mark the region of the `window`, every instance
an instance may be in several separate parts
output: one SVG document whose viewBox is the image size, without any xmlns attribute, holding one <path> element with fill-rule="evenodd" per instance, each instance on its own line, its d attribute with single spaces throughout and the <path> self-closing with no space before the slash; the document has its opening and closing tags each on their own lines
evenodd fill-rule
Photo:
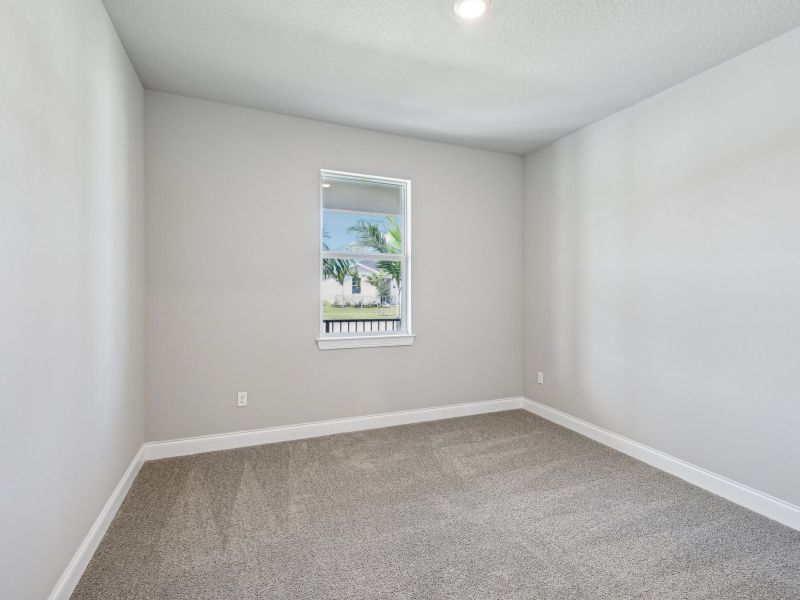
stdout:
<svg viewBox="0 0 800 600">
<path fill-rule="evenodd" d="M 410 327 L 410 308 L 409 209 L 410 181 L 323 170 L 321 176 L 320 336 L 317 341 L 321 349 L 398 345 L 410 345 L 414 339 Z"/>
</svg>

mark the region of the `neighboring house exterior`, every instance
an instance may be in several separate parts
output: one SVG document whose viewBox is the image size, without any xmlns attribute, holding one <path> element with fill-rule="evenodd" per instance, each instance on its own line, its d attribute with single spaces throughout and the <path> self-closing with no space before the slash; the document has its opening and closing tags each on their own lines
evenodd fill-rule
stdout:
<svg viewBox="0 0 800 600">
<path fill-rule="evenodd" d="M 345 279 L 344 286 L 340 285 L 338 281 L 332 278 L 324 280 L 322 286 L 322 302 L 337 306 L 376 306 L 381 304 L 378 290 L 367 281 L 368 276 L 377 274 L 386 276 L 384 272 L 357 261 L 355 266 L 359 275 L 358 279 L 350 276 Z M 399 290 L 395 281 L 391 278 L 390 282 L 388 302 L 382 304 L 397 305 L 399 296 Z"/>
</svg>

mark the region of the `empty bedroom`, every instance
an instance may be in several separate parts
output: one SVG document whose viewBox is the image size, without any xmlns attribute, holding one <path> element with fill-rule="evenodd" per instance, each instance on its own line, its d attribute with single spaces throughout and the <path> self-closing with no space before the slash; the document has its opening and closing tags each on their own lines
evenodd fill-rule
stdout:
<svg viewBox="0 0 800 600">
<path fill-rule="evenodd" d="M 0 599 L 5 600 L 749 600 L 800 599 L 800 0 L 0 0 Z"/>
</svg>

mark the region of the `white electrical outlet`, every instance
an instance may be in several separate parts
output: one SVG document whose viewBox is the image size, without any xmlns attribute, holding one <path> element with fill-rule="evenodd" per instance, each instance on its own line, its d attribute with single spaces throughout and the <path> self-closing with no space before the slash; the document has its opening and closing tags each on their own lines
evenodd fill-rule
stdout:
<svg viewBox="0 0 800 600">
<path fill-rule="evenodd" d="M 537 383 L 540 384 L 544 384 L 544 376 L 543 372 L 538 372 L 537 379 Z"/>
<path fill-rule="evenodd" d="M 238 407 L 242 407 L 247 406 L 248 401 L 247 398 L 247 392 L 239 392 L 238 394 L 237 401 L 237 405 Z"/>
</svg>

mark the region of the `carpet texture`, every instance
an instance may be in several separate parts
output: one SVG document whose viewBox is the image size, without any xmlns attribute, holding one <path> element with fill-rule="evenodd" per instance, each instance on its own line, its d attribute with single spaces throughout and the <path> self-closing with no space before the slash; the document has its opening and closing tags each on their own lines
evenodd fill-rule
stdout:
<svg viewBox="0 0 800 600">
<path fill-rule="evenodd" d="M 73 595 L 72 599 L 421 599 L 800 599 L 800 534 L 572 432 L 521 410 L 497 413 L 149 462 L 143 467 Z"/>
</svg>

